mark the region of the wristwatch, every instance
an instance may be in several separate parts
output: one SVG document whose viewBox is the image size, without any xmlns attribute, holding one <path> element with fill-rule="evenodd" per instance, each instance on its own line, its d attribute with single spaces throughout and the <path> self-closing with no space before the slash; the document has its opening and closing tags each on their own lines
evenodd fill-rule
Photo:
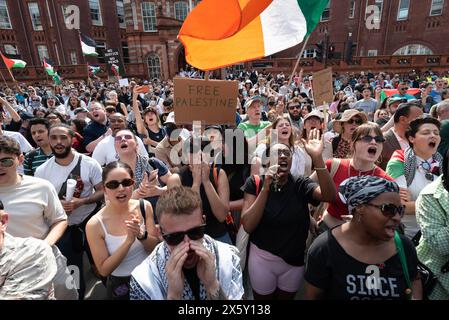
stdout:
<svg viewBox="0 0 449 320">
<path fill-rule="evenodd" d="M 148 233 L 146 229 L 142 237 L 137 237 L 136 236 L 137 240 L 142 241 L 142 240 L 146 240 L 148 236 Z"/>
</svg>

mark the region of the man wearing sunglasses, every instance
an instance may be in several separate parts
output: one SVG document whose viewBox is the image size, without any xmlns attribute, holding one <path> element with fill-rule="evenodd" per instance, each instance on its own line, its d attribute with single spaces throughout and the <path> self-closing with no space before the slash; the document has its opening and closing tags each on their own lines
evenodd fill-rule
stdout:
<svg viewBox="0 0 449 320">
<path fill-rule="evenodd" d="M 49 141 L 54 156 L 36 170 L 35 176 L 50 181 L 58 192 L 59 198 L 64 209 L 69 216 L 68 221 L 68 227 L 58 244 L 61 251 L 66 257 L 69 265 L 75 265 L 79 268 L 81 277 L 79 293 L 81 300 L 84 296 L 85 284 L 84 285 L 83 270 L 84 235 L 85 225 L 89 218 L 95 211 L 97 205 L 103 197 L 102 172 L 100 165 L 95 160 L 72 149 L 72 141 L 75 134 L 70 127 L 64 124 L 59 124 L 51 127 L 49 133 Z M 67 191 L 68 187 L 67 182 L 68 178 L 76 181 L 76 184 L 72 199 L 66 199 Z"/>
<path fill-rule="evenodd" d="M 296 132 L 299 133 L 302 126 L 301 109 L 302 105 L 299 99 L 299 98 L 296 97 L 294 98 L 288 102 L 287 107 L 288 115 L 293 125 Z"/>
<path fill-rule="evenodd" d="M 395 94 L 391 97 L 398 97 L 403 99 L 407 99 L 407 101 L 411 100 L 416 99 L 416 97 L 407 93 L 407 92 L 409 89 L 409 84 L 406 82 L 401 82 L 398 86 L 398 94 Z"/>
<path fill-rule="evenodd" d="M 198 193 L 186 187 L 176 187 L 163 194 L 159 199 L 157 209 L 157 215 L 159 223 L 157 230 L 161 243 L 157 246 L 149 257 L 133 271 L 130 283 L 130 300 L 238 300 L 242 298 L 244 292 L 241 269 L 236 248 L 227 244 L 217 241 L 204 234 L 205 228 L 205 222 L 201 207 L 201 200 Z"/>
<path fill-rule="evenodd" d="M 112 135 L 108 136 L 100 141 L 93 151 L 92 158 L 96 160 L 101 166 L 104 166 L 119 159 L 118 155 L 115 149 L 114 143 L 116 135 L 119 131 L 124 130 L 128 128 L 126 118 L 123 114 L 114 112 L 113 114 L 109 116 L 110 128 L 112 131 Z M 146 150 L 145 146 L 140 138 L 136 136 L 136 138 L 138 145 L 138 150 L 139 154 L 148 158 L 148 154 Z"/>
</svg>

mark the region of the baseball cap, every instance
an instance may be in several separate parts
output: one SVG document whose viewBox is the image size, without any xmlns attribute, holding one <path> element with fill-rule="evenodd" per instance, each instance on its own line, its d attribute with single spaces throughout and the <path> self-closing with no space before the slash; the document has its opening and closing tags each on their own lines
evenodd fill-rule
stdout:
<svg viewBox="0 0 449 320">
<path fill-rule="evenodd" d="M 388 101 L 388 105 L 390 105 L 396 102 L 400 102 L 402 103 L 407 102 L 407 99 L 405 99 L 397 96 L 395 97 L 390 97 Z"/>
<path fill-rule="evenodd" d="M 175 120 L 175 116 L 174 112 L 170 112 L 166 119 L 165 124 L 170 123 L 176 124 Z"/>
<path fill-rule="evenodd" d="M 303 122 L 304 122 L 308 119 L 312 117 L 316 117 L 320 119 L 320 121 L 324 121 L 324 115 L 321 111 L 317 110 L 313 110 L 313 111 L 309 113 L 304 117 Z"/>
<path fill-rule="evenodd" d="M 253 102 L 260 101 L 262 105 L 266 105 L 267 101 L 267 99 L 261 96 L 254 96 L 252 97 L 246 101 L 244 105 L 244 109 L 246 110 L 250 107 Z"/>
<path fill-rule="evenodd" d="M 76 115 L 80 113 L 88 113 L 88 110 L 86 108 L 80 107 L 81 108 L 77 108 L 74 110 L 74 114 Z"/>
</svg>

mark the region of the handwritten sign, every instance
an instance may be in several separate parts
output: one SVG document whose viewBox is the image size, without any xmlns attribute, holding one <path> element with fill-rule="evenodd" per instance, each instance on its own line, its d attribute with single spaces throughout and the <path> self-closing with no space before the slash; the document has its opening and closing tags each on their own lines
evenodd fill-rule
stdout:
<svg viewBox="0 0 449 320">
<path fill-rule="evenodd" d="M 119 83 L 120 87 L 128 87 L 129 85 L 129 79 L 127 78 L 123 78 L 125 79 L 119 79 Z"/>
<path fill-rule="evenodd" d="M 175 118 L 177 124 L 192 124 L 193 121 L 201 121 L 205 124 L 235 124 L 238 89 L 238 81 L 207 80 L 179 78 L 174 78 L 174 100 Z"/>
<path fill-rule="evenodd" d="M 332 103 L 334 95 L 333 90 L 332 72 L 332 68 L 328 68 L 323 70 L 322 70 L 313 74 L 313 94 L 315 105 L 318 106 L 324 105 L 326 103 Z"/>
</svg>

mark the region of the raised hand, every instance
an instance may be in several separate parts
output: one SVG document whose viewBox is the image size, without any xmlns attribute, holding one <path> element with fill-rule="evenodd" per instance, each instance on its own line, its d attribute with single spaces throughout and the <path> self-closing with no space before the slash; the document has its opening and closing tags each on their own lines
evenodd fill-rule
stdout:
<svg viewBox="0 0 449 320">
<path fill-rule="evenodd" d="M 212 288 L 217 282 L 215 262 L 215 258 L 213 254 L 202 245 L 202 243 L 191 241 L 190 244 L 190 248 L 195 251 L 196 255 L 200 258 L 197 264 L 197 273 L 198 277 L 205 287 L 206 291 L 210 292 Z"/>
<path fill-rule="evenodd" d="M 322 157 L 323 149 L 324 149 L 323 136 L 322 138 L 319 130 L 315 128 L 310 131 L 309 135 L 307 140 L 303 139 L 301 139 L 304 145 L 305 150 L 309 154 L 312 159 L 316 159 L 317 158 Z"/>
<path fill-rule="evenodd" d="M 130 243 L 134 243 L 135 240 L 139 235 L 141 231 L 140 228 L 140 219 L 136 216 L 138 215 L 132 215 L 131 220 L 126 220 L 125 223 L 127 231 L 127 238 L 126 240 Z"/>
<path fill-rule="evenodd" d="M 172 251 L 168 260 L 166 264 L 166 271 L 168 283 L 167 298 L 169 300 L 181 300 L 184 287 L 184 276 L 182 268 L 188 256 L 188 252 L 190 248 L 188 243 L 182 242 Z"/>
</svg>

